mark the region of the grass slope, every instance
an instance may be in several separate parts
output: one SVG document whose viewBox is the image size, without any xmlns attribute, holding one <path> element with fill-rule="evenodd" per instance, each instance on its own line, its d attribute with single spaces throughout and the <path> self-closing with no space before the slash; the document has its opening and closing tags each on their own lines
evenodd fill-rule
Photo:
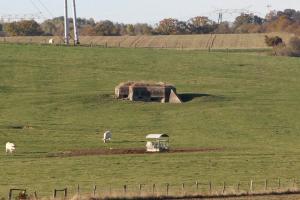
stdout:
<svg viewBox="0 0 300 200">
<path fill-rule="evenodd" d="M 3 147 L 0 156 L 0 196 L 5 196 L 10 187 L 24 187 L 38 191 L 40 195 L 50 195 L 52 189 L 68 186 L 74 188 L 77 183 L 81 184 L 84 191 L 90 191 L 94 183 L 102 187 L 111 184 L 119 189 L 124 184 L 136 185 L 140 183 L 153 184 L 192 182 L 196 180 L 204 182 L 212 181 L 221 184 L 225 179 L 228 184 L 235 184 L 240 181 L 271 179 L 278 178 L 299 178 L 300 162 L 300 114 L 299 110 L 300 102 L 300 60 L 295 58 L 274 57 L 243 53 L 208 53 L 193 51 L 156 50 L 138 49 L 111 49 L 48 47 L 13 45 L 0 45 L 0 143 Z M 171 147 L 186 147 L 223 148 L 223 151 L 182 154 L 171 154 L 72 157 L 68 158 L 47 157 L 47 154 L 74 149 L 145 147 L 145 134 L 167 132 L 171 137 Z M 114 87 L 120 82 L 129 80 L 146 80 L 165 81 L 176 85 L 179 93 L 188 93 L 186 103 L 179 105 L 149 103 L 132 103 L 113 99 Z M 17 143 L 17 153 L 13 156 L 5 156 L 4 145 L 8 141 Z M 112 130 L 114 139 L 111 144 L 106 145 L 101 142 L 101 133 L 108 129 Z M 19 124 L 31 125 L 32 129 L 17 130 L 10 127 Z"/>
</svg>

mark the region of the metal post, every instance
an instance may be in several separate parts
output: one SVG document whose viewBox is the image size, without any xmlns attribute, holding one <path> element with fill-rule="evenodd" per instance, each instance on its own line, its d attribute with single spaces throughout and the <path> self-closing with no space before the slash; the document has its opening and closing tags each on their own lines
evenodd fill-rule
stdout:
<svg viewBox="0 0 300 200">
<path fill-rule="evenodd" d="M 77 1 L 73 0 L 73 18 L 74 34 L 74 44 L 76 45 L 80 43 L 79 40 L 79 36 L 78 29 L 77 24 L 78 26 L 77 21 L 77 15 L 76 6 L 76 2 Z"/>
<path fill-rule="evenodd" d="M 68 0 L 65 0 L 65 10 L 64 25 L 64 32 L 65 30 L 64 34 L 65 44 L 68 45 L 69 45 L 69 26 L 68 11 Z"/>
</svg>

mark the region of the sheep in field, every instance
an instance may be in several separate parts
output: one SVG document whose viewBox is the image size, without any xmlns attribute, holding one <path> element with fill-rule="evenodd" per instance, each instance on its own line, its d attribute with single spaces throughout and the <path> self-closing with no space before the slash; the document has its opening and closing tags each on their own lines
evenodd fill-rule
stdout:
<svg viewBox="0 0 300 200">
<path fill-rule="evenodd" d="M 8 142 L 6 144 L 6 154 L 8 153 L 12 153 L 11 154 L 15 151 L 15 144 Z"/>
<path fill-rule="evenodd" d="M 54 44 L 54 39 L 52 38 L 50 39 L 49 40 L 49 44 Z"/>
<path fill-rule="evenodd" d="M 109 142 L 112 138 L 112 133 L 110 131 L 106 131 L 103 136 L 103 142 L 105 143 Z"/>
</svg>

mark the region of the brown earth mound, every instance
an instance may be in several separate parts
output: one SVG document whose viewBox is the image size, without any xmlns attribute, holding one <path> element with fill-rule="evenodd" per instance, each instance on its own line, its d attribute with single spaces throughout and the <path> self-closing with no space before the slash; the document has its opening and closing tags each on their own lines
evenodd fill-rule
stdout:
<svg viewBox="0 0 300 200">
<path fill-rule="evenodd" d="M 147 152 L 144 148 L 139 148 L 121 149 L 117 149 L 111 148 L 109 149 L 87 149 L 73 150 L 57 153 L 47 155 L 50 157 L 68 157 L 81 156 L 100 155 L 120 155 L 139 154 L 155 154 Z M 220 151 L 224 150 L 220 148 L 173 148 L 168 151 L 163 153 L 184 153 L 203 152 Z"/>
</svg>

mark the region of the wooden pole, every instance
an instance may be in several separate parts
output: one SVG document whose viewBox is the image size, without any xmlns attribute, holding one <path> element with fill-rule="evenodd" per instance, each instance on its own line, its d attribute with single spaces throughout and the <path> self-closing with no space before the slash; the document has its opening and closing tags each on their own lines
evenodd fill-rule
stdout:
<svg viewBox="0 0 300 200">
<path fill-rule="evenodd" d="M 237 192 L 240 193 L 240 182 L 238 182 L 237 187 Z"/>
<path fill-rule="evenodd" d="M 56 198 L 56 189 L 54 189 L 53 198 Z"/>
<path fill-rule="evenodd" d="M 125 185 L 123 186 L 124 190 L 124 194 L 126 195 L 127 191 L 127 185 Z"/>
<path fill-rule="evenodd" d="M 152 186 L 152 193 L 154 196 L 155 190 L 156 185 L 154 183 Z"/>
<path fill-rule="evenodd" d="M 196 182 L 196 188 L 198 191 L 199 188 L 199 184 L 197 180 Z"/>
<path fill-rule="evenodd" d="M 94 184 L 93 191 L 93 195 L 95 198 L 96 194 L 97 186 L 95 185 Z"/>
<path fill-rule="evenodd" d="M 226 182 L 224 180 L 222 193 L 224 194 L 226 189 Z"/>
<path fill-rule="evenodd" d="M 78 183 L 77 188 L 77 195 L 80 195 L 80 187 Z"/>
<path fill-rule="evenodd" d="M 254 191 L 253 190 L 253 180 L 251 180 L 250 183 L 250 192 Z"/>
<path fill-rule="evenodd" d="M 35 200 L 39 199 L 38 198 L 37 193 L 35 190 L 34 195 Z"/>
<path fill-rule="evenodd" d="M 182 183 L 182 193 L 184 196 L 185 192 L 185 185 L 186 184 Z"/>
<path fill-rule="evenodd" d="M 212 182 L 210 180 L 209 185 L 209 191 L 211 195 L 212 192 Z"/>
<path fill-rule="evenodd" d="M 278 178 L 278 189 L 281 189 L 281 180 L 282 179 Z"/>
<path fill-rule="evenodd" d="M 11 200 L 12 196 L 12 189 L 10 189 L 9 193 L 8 200 Z"/>
<path fill-rule="evenodd" d="M 166 187 L 166 193 L 168 197 L 169 191 L 169 184 L 167 182 Z"/>
<path fill-rule="evenodd" d="M 265 191 L 269 190 L 268 189 L 268 180 L 266 178 L 265 183 Z"/>
<path fill-rule="evenodd" d="M 142 184 L 139 184 L 139 192 L 141 196 L 142 193 Z"/>
<path fill-rule="evenodd" d="M 64 196 L 66 199 L 67 195 L 67 188 L 65 188 L 64 191 Z"/>
</svg>

